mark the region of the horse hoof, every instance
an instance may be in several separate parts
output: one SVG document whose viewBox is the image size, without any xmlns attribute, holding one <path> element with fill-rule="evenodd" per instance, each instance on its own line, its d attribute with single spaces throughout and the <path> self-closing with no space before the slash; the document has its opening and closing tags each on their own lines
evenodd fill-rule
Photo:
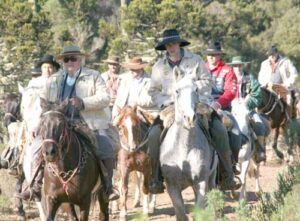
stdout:
<svg viewBox="0 0 300 221">
<path fill-rule="evenodd" d="M 149 214 L 153 214 L 155 211 L 155 207 L 149 207 Z"/>
<path fill-rule="evenodd" d="M 262 191 L 256 191 L 255 194 L 257 198 L 261 198 L 262 196 Z"/>
<path fill-rule="evenodd" d="M 140 201 L 136 201 L 134 204 L 134 208 L 137 208 L 141 206 Z"/>
<path fill-rule="evenodd" d="M 17 214 L 17 216 L 21 217 L 25 217 L 25 211 L 22 209 L 18 209 Z"/>
<path fill-rule="evenodd" d="M 230 191 L 230 195 L 231 199 L 237 199 L 238 197 L 238 193 L 234 191 Z"/>
</svg>

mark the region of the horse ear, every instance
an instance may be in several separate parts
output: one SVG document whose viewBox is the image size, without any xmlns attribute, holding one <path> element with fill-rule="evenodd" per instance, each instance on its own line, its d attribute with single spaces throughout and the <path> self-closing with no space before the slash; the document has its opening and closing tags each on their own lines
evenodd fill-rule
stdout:
<svg viewBox="0 0 300 221">
<path fill-rule="evenodd" d="M 178 66 L 175 66 L 173 69 L 173 75 L 175 82 L 176 82 L 182 78 L 183 77 L 183 73 Z"/>
<path fill-rule="evenodd" d="M 199 63 L 197 63 L 192 72 L 190 75 L 190 78 L 193 79 L 197 79 L 197 74 L 199 67 Z"/>
<path fill-rule="evenodd" d="M 19 93 L 23 94 L 21 93 L 23 93 L 25 89 L 21 84 L 22 83 L 18 82 L 18 89 Z"/>
<path fill-rule="evenodd" d="M 48 107 L 48 103 L 44 98 L 40 97 L 40 106 L 42 109 L 44 113 L 45 109 L 46 111 Z"/>
</svg>

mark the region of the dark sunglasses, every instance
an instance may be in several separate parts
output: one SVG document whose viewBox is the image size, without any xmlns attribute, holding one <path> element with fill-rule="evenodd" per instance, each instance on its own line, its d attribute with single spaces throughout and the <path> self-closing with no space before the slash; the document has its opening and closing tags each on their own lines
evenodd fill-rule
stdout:
<svg viewBox="0 0 300 221">
<path fill-rule="evenodd" d="M 69 61 L 74 62 L 76 62 L 78 59 L 75 57 L 66 57 L 63 59 L 64 63 L 68 63 Z"/>
</svg>

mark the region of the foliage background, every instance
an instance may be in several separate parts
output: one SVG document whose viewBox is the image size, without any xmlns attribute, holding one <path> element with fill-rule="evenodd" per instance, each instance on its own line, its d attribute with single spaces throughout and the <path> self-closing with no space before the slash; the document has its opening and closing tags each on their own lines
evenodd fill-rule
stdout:
<svg viewBox="0 0 300 221">
<path fill-rule="evenodd" d="M 123 61 L 133 55 L 141 55 L 145 59 L 153 63 L 161 54 L 153 49 L 164 29 L 171 28 L 177 28 L 183 38 L 191 41 L 190 50 L 201 55 L 206 48 L 210 40 L 220 40 L 226 53 L 225 60 L 229 62 L 231 57 L 235 55 L 242 55 L 251 62 L 249 67 L 253 73 L 257 73 L 262 60 L 266 58 L 265 53 L 269 46 L 276 43 L 283 54 L 291 58 L 299 71 L 300 69 L 300 0 L 294 0 L 158 0 L 6 0 L 0 0 L 0 85 L 4 85 L 4 90 L 13 90 L 17 81 L 24 82 L 30 78 L 30 70 L 34 62 L 46 53 L 51 53 L 57 56 L 64 45 L 73 44 L 79 45 L 88 55 L 87 66 L 103 71 L 105 67 L 101 60 L 105 59 L 109 54 L 116 54 L 122 57 Z"/>
</svg>

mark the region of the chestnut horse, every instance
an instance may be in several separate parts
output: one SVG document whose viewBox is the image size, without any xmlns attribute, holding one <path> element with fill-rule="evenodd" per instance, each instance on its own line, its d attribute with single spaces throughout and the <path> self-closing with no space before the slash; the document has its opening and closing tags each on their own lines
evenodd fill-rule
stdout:
<svg viewBox="0 0 300 221">
<path fill-rule="evenodd" d="M 89 145 L 94 145 L 86 137 L 74 129 L 74 127 L 65 115 L 68 105 L 65 101 L 60 105 L 53 105 L 42 99 L 41 100 L 41 106 L 43 110 L 40 125 L 40 134 L 42 137 L 42 151 L 45 162 L 44 177 L 44 188 L 45 198 L 47 206 L 46 211 L 47 221 L 53 221 L 57 210 L 61 204 L 67 202 L 73 204 L 78 205 L 80 209 L 80 220 L 84 221 L 88 220 L 92 194 L 100 180 L 100 168 L 97 163 L 95 158 L 91 153 Z M 100 218 L 105 221 L 109 220 L 108 207 L 108 202 L 102 189 L 98 193 L 98 198 L 100 205 Z"/>
<path fill-rule="evenodd" d="M 293 145 L 298 141 L 293 138 L 299 139 L 299 135 L 297 131 L 293 129 L 295 115 L 293 113 L 295 110 L 289 111 L 287 105 L 283 97 L 279 97 L 276 93 L 272 92 L 264 87 L 261 88 L 262 97 L 262 101 L 258 108 L 258 112 L 262 113 L 266 116 L 270 122 L 270 125 L 272 129 L 272 147 L 279 158 L 283 160 L 284 156 L 283 154 L 278 148 L 277 144 L 279 134 L 283 134 L 286 138 L 285 140 L 288 147 L 287 153 L 288 153 L 288 161 L 292 157 L 293 151 Z M 295 104 L 292 104 L 293 109 Z"/>
<path fill-rule="evenodd" d="M 114 125 L 118 127 L 120 132 L 121 148 L 119 152 L 118 157 L 121 174 L 121 188 L 120 211 L 120 220 L 125 219 L 127 214 L 127 200 L 128 190 L 129 174 L 133 171 L 137 171 L 143 174 L 144 178 L 143 187 L 144 199 L 143 206 L 143 210 L 144 214 L 149 214 L 149 203 L 150 205 L 150 209 L 154 209 L 155 200 L 155 196 L 149 193 L 148 189 L 151 178 L 151 170 L 150 157 L 147 153 L 147 134 L 149 126 L 145 119 L 141 120 L 142 116 L 138 116 L 136 107 L 126 106 L 120 110 L 118 116 L 114 120 Z M 139 203 L 139 186 L 137 186 L 136 189 L 137 193 L 135 196 L 134 206 L 137 206 Z M 138 181 L 137 185 L 139 185 Z"/>
</svg>

